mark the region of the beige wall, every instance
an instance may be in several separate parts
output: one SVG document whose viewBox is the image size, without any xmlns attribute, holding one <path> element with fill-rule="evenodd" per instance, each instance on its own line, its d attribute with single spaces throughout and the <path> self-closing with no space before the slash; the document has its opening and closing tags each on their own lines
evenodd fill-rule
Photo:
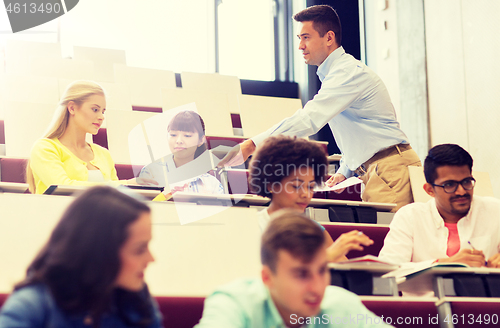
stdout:
<svg viewBox="0 0 500 328">
<path fill-rule="evenodd" d="M 431 145 L 443 143 L 456 143 L 467 149 L 473 157 L 475 170 L 489 172 L 495 196 L 500 197 L 500 173 L 497 168 L 500 161 L 500 154 L 494 147 L 500 136 L 499 124 L 500 120 L 500 63 L 497 58 L 500 51 L 500 40 L 498 36 L 500 29 L 500 1 L 494 0 L 434 0 L 425 2 L 425 11 L 427 54 L 427 63 Z"/>
</svg>

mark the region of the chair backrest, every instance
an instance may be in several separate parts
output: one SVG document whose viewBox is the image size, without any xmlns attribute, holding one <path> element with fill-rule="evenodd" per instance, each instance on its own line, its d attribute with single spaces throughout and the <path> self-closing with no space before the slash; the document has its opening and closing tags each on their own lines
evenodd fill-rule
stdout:
<svg viewBox="0 0 500 328">
<path fill-rule="evenodd" d="M 10 74 L 30 74 L 30 60 L 32 56 L 41 56 L 62 59 L 60 43 L 34 42 L 15 40 L 8 40 L 6 46 L 5 54 L 6 72 Z"/>
<path fill-rule="evenodd" d="M 242 94 L 241 85 L 239 78 L 235 76 L 222 75 L 217 73 L 205 73 L 181 72 L 181 78 L 182 88 L 197 91 L 201 91 L 211 93 L 223 93 L 227 94 L 228 100 L 228 108 L 231 113 L 239 113 L 238 96 Z"/>
<path fill-rule="evenodd" d="M 97 83 L 104 89 L 106 96 L 106 110 L 118 110 L 131 111 L 132 109 L 131 97 L 130 92 L 130 88 L 128 84 L 124 83 L 101 82 L 96 80 Z M 59 93 L 61 98 L 65 90 L 70 83 L 74 82 L 74 80 L 66 79 L 59 79 Z M 103 123 L 102 127 L 106 127 L 106 118 Z"/>
<path fill-rule="evenodd" d="M 375 243 L 370 246 L 366 247 L 361 251 L 354 250 L 348 253 L 347 256 L 349 258 L 362 257 L 360 256 L 369 255 L 378 256 L 382 247 L 384 243 L 384 240 L 389 230 L 389 226 L 384 226 L 372 224 L 349 224 L 327 223 L 322 223 L 326 230 L 331 236 L 334 241 L 342 234 L 355 230 L 362 231 L 366 235 L 371 238 Z"/>
<path fill-rule="evenodd" d="M 108 148 L 115 163 L 126 164 L 133 164 L 142 165 L 150 163 L 151 161 L 148 154 L 147 145 L 142 132 L 138 135 L 130 135 L 131 131 L 147 119 L 156 115 L 161 115 L 153 113 L 134 111 L 118 111 L 106 110 L 107 128 L 106 126 L 107 134 Z M 134 152 L 141 152 L 137 157 L 135 153 L 130 154 L 131 149 Z M 144 154 L 147 156 L 144 158 Z"/>
<path fill-rule="evenodd" d="M 59 101 L 59 96 L 58 79 L 55 77 L 48 77 L 24 75 L 8 75 L 5 76 L 5 83 L 6 87 L 5 90 L 6 100 L 9 101 L 25 102 L 47 104 L 52 105 L 54 111 Z"/>
<path fill-rule="evenodd" d="M 436 304 L 437 298 L 395 297 L 386 297 L 388 296 L 379 297 L 361 296 L 362 303 L 371 311 L 380 317 L 383 316 L 385 322 L 398 327 L 417 327 L 421 326 L 430 327 L 439 327 L 439 324 L 431 324 L 430 320 L 438 315 Z M 377 325 L 375 321 L 373 325 Z"/>
<path fill-rule="evenodd" d="M 5 302 L 9 295 L 7 294 L 0 294 L 0 309 Z"/>
<path fill-rule="evenodd" d="M 131 67 L 121 64 L 114 64 L 115 82 L 126 83 L 130 88 L 130 95 L 131 101 L 133 106 L 156 107 L 162 107 L 162 101 L 161 88 L 176 88 L 175 73 L 172 71 L 162 70 Z"/>
<path fill-rule="evenodd" d="M 115 165 L 115 166 L 119 180 L 125 180 L 134 178 L 138 176 L 140 172 L 143 167 L 142 165 L 119 164 Z"/>
<path fill-rule="evenodd" d="M 240 95 L 239 98 L 240 114 L 243 132 L 244 136 L 249 137 L 255 136 L 280 122 L 284 118 L 292 116 L 298 109 L 302 108 L 301 99 L 258 96 L 248 95 Z"/>
<path fill-rule="evenodd" d="M 191 103 L 195 103 L 198 114 L 204 119 L 206 134 L 210 135 L 229 136 L 233 136 L 233 131 L 230 112 L 228 105 L 228 96 L 226 93 L 205 91 L 180 88 L 162 88 L 163 104 L 162 102 L 163 112 L 184 105 Z"/>
<path fill-rule="evenodd" d="M 25 177 L 26 171 L 26 167 L 28 159 L 24 158 L 20 158 L 0 157 L 0 182 L 6 182 L 25 183 L 26 181 Z"/>
<path fill-rule="evenodd" d="M 426 202 L 432 198 L 431 196 L 427 194 L 423 188 L 423 186 L 426 182 L 423 170 L 423 167 L 409 166 L 408 168 L 409 170 L 410 180 L 413 196 L 415 202 Z M 476 184 L 474 188 L 474 195 L 483 196 L 494 196 L 493 189 L 490 178 L 488 172 L 481 172 L 473 171 L 472 174 L 476 180 Z"/>
<path fill-rule="evenodd" d="M 158 302 L 159 308 L 163 316 L 163 326 L 166 328 L 191 328 L 198 323 L 202 316 L 205 297 L 155 297 L 156 301 Z"/>
<path fill-rule="evenodd" d="M 226 192 L 230 194 L 251 194 L 249 187 L 248 176 L 249 178 L 249 171 L 244 169 L 226 169 L 221 172 L 221 181 L 223 181 L 223 186 Z"/>
<path fill-rule="evenodd" d="M 51 121 L 56 108 L 54 105 L 39 103 L 32 103 L 7 101 L 7 106 L 5 114 L 5 139 L 6 155 L 10 157 L 30 157 L 32 147 L 35 141 L 43 136 Z"/>
<path fill-rule="evenodd" d="M 4 125 L 4 121 L 2 120 L 0 120 L 0 144 L 5 144 L 5 136 Z"/>
<path fill-rule="evenodd" d="M 94 71 L 94 62 L 87 60 L 66 59 L 58 58 L 37 56 L 30 59 L 30 74 L 37 76 L 42 76 L 60 78 L 75 80 L 95 80 Z"/>
<path fill-rule="evenodd" d="M 95 78 L 98 81 L 114 82 L 114 64 L 117 63 L 122 64 L 126 64 L 126 54 L 124 50 L 119 50 L 98 48 L 74 46 L 73 49 L 73 58 L 79 60 L 90 60 L 94 62 Z"/>
</svg>

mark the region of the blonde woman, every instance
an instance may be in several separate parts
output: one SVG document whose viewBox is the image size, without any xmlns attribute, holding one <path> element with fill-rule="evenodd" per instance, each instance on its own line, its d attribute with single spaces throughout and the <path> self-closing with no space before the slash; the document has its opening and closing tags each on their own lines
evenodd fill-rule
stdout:
<svg viewBox="0 0 500 328">
<path fill-rule="evenodd" d="M 30 160 L 27 167 L 27 175 L 26 179 L 32 193 L 42 194 L 51 185 L 89 185 L 118 180 L 114 163 L 108 150 L 98 145 L 87 143 L 85 139 L 87 133 L 96 134 L 103 122 L 106 108 L 106 101 L 104 91 L 100 85 L 91 81 L 75 81 L 67 87 L 56 111 L 52 122 L 43 138 L 36 141 L 32 149 Z M 136 184 L 135 179 L 125 180 L 125 184 Z"/>
</svg>

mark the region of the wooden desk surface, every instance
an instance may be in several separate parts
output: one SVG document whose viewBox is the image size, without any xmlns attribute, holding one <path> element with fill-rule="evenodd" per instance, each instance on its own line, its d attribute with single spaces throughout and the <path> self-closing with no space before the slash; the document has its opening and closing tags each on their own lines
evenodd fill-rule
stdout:
<svg viewBox="0 0 500 328">
<path fill-rule="evenodd" d="M 153 239 L 150 246 L 155 259 L 146 270 L 146 280 L 154 296 L 206 296 L 218 286 L 241 277 L 260 277 L 260 232 L 257 221 L 256 209 L 232 207 L 221 207 L 215 215 L 181 226 L 178 213 L 185 211 L 206 212 L 207 206 L 162 202 L 148 202 L 152 210 L 153 228 Z M 73 200 L 74 196 L 62 196 L 0 193 L 0 266 L 0 293 L 11 293 L 14 284 L 23 279 L 27 267 L 48 238 L 66 208 Z"/>
<path fill-rule="evenodd" d="M 269 202 L 269 198 L 248 194 L 228 194 L 220 195 L 202 194 L 187 192 L 179 192 L 174 194 L 174 200 L 176 201 L 195 202 L 201 200 L 207 201 L 212 200 L 216 201 L 221 200 L 228 200 L 232 199 L 238 201 L 244 201 L 251 205 L 257 205 L 255 206 L 263 205 Z M 325 207 L 337 205 L 345 206 L 366 207 L 374 208 L 378 211 L 390 211 L 397 205 L 392 203 L 383 203 L 365 202 L 341 200 L 311 198 L 310 207 Z"/>
<path fill-rule="evenodd" d="M 433 291 L 433 277 L 436 276 L 454 273 L 462 273 L 485 274 L 489 274 L 500 275 L 500 269 L 494 268 L 490 268 L 482 267 L 478 268 L 454 267 L 433 267 L 408 278 L 400 283 L 398 283 L 398 290 L 409 293 L 419 293 Z"/>
</svg>

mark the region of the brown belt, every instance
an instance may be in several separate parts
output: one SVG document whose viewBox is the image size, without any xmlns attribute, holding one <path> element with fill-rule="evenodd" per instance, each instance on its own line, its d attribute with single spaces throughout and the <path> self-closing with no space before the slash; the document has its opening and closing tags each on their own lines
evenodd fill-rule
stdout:
<svg viewBox="0 0 500 328">
<path fill-rule="evenodd" d="M 357 168 L 354 172 L 359 176 L 366 174 L 367 170 L 371 164 L 381 159 L 401 153 L 412 148 L 409 144 L 399 143 L 401 144 L 394 145 L 380 151 L 375 154 L 368 160 Z"/>
</svg>

